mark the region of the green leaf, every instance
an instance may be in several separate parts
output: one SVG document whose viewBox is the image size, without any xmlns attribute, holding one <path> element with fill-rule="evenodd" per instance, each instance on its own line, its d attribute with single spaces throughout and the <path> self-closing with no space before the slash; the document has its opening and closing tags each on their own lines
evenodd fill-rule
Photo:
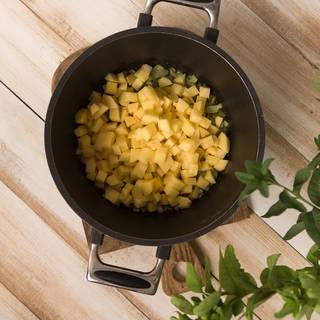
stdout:
<svg viewBox="0 0 320 320">
<path fill-rule="evenodd" d="M 263 178 L 263 176 L 261 172 L 261 164 L 256 161 L 250 160 L 246 160 L 245 163 L 245 167 L 248 173 L 251 174 L 257 178 L 257 180 L 259 180 Z"/>
<path fill-rule="evenodd" d="M 272 270 L 269 271 L 267 280 L 267 284 L 270 289 L 279 289 L 289 285 L 297 285 L 298 281 L 297 275 L 296 271 L 292 269 L 287 266 L 279 266 L 275 265 Z"/>
<path fill-rule="evenodd" d="M 296 314 L 299 310 L 299 306 L 295 300 L 290 299 L 286 299 L 285 298 L 286 302 L 281 310 L 275 313 L 275 317 L 278 318 L 282 318 L 286 316 L 287 315 L 292 314 Z"/>
<path fill-rule="evenodd" d="M 312 213 L 315 223 L 315 224 L 318 230 L 320 231 L 320 210 L 316 208 L 314 208 L 312 209 Z"/>
<path fill-rule="evenodd" d="M 320 82 L 316 82 L 315 85 L 315 90 L 319 91 L 320 93 Z"/>
<path fill-rule="evenodd" d="M 268 280 L 269 272 L 269 268 L 265 268 L 261 273 L 260 276 L 260 280 L 264 287 L 265 285 L 266 287 Z"/>
<path fill-rule="evenodd" d="M 266 301 L 273 295 L 275 294 L 275 291 L 267 288 L 260 288 L 248 299 L 246 312 L 246 316 L 248 320 L 252 320 L 253 319 L 254 309 Z"/>
<path fill-rule="evenodd" d="M 171 297 L 171 303 L 182 312 L 188 314 L 192 315 L 193 313 L 193 308 L 192 304 L 181 295 L 175 295 Z"/>
<path fill-rule="evenodd" d="M 256 182 L 255 184 L 251 184 L 246 186 L 241 193 L 239 197 L 239 200 L 243 200 L 250 194 L 258 189 L 258 185 Z"/>
<path fill-rule="evenodd" d="M 310 237 L 315 243 L 320 244 L 320 231 L 317 227 L 312 213 L 310 212 L 304 216 L 303 220 L 307 232 Z"/>
<path fill-rule="evenodd" d="M 315 137 L 314 140 L 315 143 L 319 150 L 320 148 L 320 135 L 317 136 L 319 137 Z"/>
<path fill-rule="evenodd" d="M 178 313 L 179 315 L 179 320 L 193 320 L 185 314 Z"/>
<path fill-rule="evenodd" d="M 313 274 L 309 272 L 304 271 L 299 273 L 299 279 L 301 283 L 302 288 L 305 289 L 307 296 L 311 299 L 320 299 L 320 284 L 319 286 L 320 279 L 319 275 Z"/>
<path fill-rule="evenodd" d="M 207 297 L 197 306 L 193 308 L 193 312 L 194 314 L 202 317 L 208 315 L 209 312 L 215 307 L 216 307 L 220 300 L 220 292 L 213 292 Z"/>
<path fill-rule="evenodd" d="M 301 222 L 297 223 L 292 226 L 291 227 L 284 236 L 283 239 L 285 240 L 289 240 L 291 239 L 300 233 L 304 230 L 305 230 L 305 227 L 304 222 Z"/>
<path fill-rule="evenodd" d="M 267 197 L 269 196 L 269 189 L 268 185 L 266 181 L 262 180 L 259 185 L 259 190 L 262 196 Z"/>
<path fill-rule="evenodd" d="M 194 306 L 195 306 L 199 304 L 199 302 L 200 304 L 202 300 L 198 297 L 194 297 L 196 296 L 192 297 L 191 298 L 192 302 L 193 300 Z"/>
<path fill-rule="evenodd" d="M 262 163 L 261 168 L 261 173 L 264 175 L 266 175 L 268 172 L 270 165 L 274 159 L 270 158 L 268 159 L 267 159 Z"/>
<path fill-rule="evenodd" d="M 255 179 L 254 175 L 244 172 L 235 172 L 235 176 L 236 176 L 238 180 L 246 184 L 250 184 L 251 183 L 256 182 L 256 177 Z"/>
<path fill-rule="evenodd" d="M 306 212 L 307 210 L 303 204 L 291 195 L 285 190 L 281 192 L 279 196 L 279 200 L 285 205 L 288 207 L 286 208 L 292 208 L 297 210 L 301 212 Z"/>
<path fill-rule="evenodd" d="M 307 259 L 315 266 L 317 266 L 319 265 L 320 257 L 320 245 L 316 244 L 314 244 L 310 249 L 307 255 Z"/>
<path fill-rule="evenodd" d="M 211 278 L 211 265 L 209 257 L 205 257 L 205 262 L 204 260 L 205 268 L 205 291 L 206 293 L 210 293 L 214 292 L 214 289 L 212 285 Z"/>
<path fill-rule="evenodd" d="M 278 260 L 281 255 L 280 252 L 279 254 L 275 254 L 268 257 L 267 258 L 267 265 L 270 271 L 271 270 L 272 270 L 275 265 L 276 265 Z"/>
<path fill-rule="evenodd" d="M 279 200 L 275 204 L 271 206 L 265 215 L 263 215 L 264 218 L 268 218 L 273 216 L 277 216 L 284 212 L 287 208 L 287 207 L 283 202 Z"/>
<path fill-rule="evenodd" d="M 220 283 L 223 289 L 229 294 L 242 297 L 247 294 L 255 291 L 257 287 L 255 281 L 252 276 L 244 271 L 241 266 L 234 253 L 234 248 L 230 245 L 228 245 L 225 251 L 224 257 L 220 251 L 219 272 L 219 277 Z"/>
<path fill-rule="evenodd" d="M 309 167 L 305 167 L 297 172 L 295 178 L 293 187 L 293 191 L 297 194 L 300 194 L 301 189 L 303 185 L 309 178 L 311 174 L 311 171 Z"/>
<path fill-rule="evenodd" d="M 315 169 L 311 177 L 308 188 L 308 194 L 310 199 L 315 205 L 320 206 L 320 169 Z"/>
<path fill-rule="evenodd" d="M 189 289 L 194 292 L 201 293 L 202 291 L 202 284 L 201 279 L 199 275 L 196 271 L 191 263 L 187 263 L 186 280 L 186 284 L 188 288 Z"/>
<path fill-rule="evenodd" d="M 238 316 L 243 310 L 244 308 L 244 304 L 240 298 L 236 299 L 232 304 L 232 313 L 234 316 Z"/>
<path fill-rule="evenodd" d="M 173 316 L 172 317 L 171 315 L 170 320 L 179 320 L 177 317 Z"/>
<path fill-rule="evenodd" d="M 320 153 L 318 153 L 312 160 L 308 165 L 309 168 L 313 170 L 320 164 Z"/>
</svg>

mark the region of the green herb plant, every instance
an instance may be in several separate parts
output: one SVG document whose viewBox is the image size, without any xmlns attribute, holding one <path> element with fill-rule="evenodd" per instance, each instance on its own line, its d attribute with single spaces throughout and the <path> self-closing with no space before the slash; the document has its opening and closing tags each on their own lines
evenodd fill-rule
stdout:
<svg viewBox="0 0 320 320">
<path fill-rule="evenodd" d="M 240 197 L 244 199 L 257 189 L 263 197 L 269 197 L 269 186 L 278 187 L 282 190 L 279 195 L 279 199 L 267 212 L 263 217 L 267 218 L 280 215 L 288 209 L 294 209 L 297 213 L 297 221 L 285 234 L 284 239 L 288 240 L 305 230 L 314 243 L 307 255 L 307 260 L 311 263 L 306 268 L 296 270 L 284 265 L 277 265 L 280 254 L 275 254 L 268 257 L 266 262 L 267 266 L 260 274 L 260 284 L 248 273 L 242 268 L 236 256 L 232 245 L 228 245 L 224 252 L 220 252 L 219 269 L 219 288 L 214 288 L 211 282 L 210 260 L 205 258 L 205 276 L 203 281 L 192 265 L 188 263 L 186 274 L 186 285 L 193 292 L 197 294 L 189 300 L 181 295 L 172 296 L 171 302 L 179 311 L 169 320 L 187 320 L 191 319 L 204 320 L 227 320 L 233 317 L 240 318 L 253 319 L 254 310 L 273 296 L 278 295 L 283 299 L 283 307 L 273 316 L 277 319 L 290 315 L 295 319 L 311 319 L 313 312 L 320 313 L 320 135 L 314 139 L 318 152 L 314 158 L 303 168 L 296 173 L 292 188 L 283 185 L 275 178 L 270 169 L 272 159 L 268 159 L 261 163 L 254 161 L 245 161 L 246 172 L 236 172 L 237 178 L 246 185 Z M 307 196 L 301 194 L 302 187 L 307 184 Z M 320 93 L 320 82 L 316 84 L 316 88 Z"/>
</svg>

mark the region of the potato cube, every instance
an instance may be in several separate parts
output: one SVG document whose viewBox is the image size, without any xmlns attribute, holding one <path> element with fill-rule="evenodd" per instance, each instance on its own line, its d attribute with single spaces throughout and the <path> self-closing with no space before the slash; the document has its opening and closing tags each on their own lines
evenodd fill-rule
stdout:
<svg viewBox="0 0 320 320">
<path fill-rule="evenodd" d="M 79 137 L 86 135 L 88 132 L 87 128 L 85 126 L 81 125 L 82 126 L 79 126 L 73 131 L 76 136 Z"/>
<path fill-rule="evenodd" d="M 175 106 L 178 112 L 184 113 L 189 106 L 189 104 L 182 99 L 180 97 L 177 103 L 175 103 Z"/>
<path fill-rule="evenodd" d="M 104 137 L 104 144 L 103 144 L 105 148 L 111 148 L 113 144 L 115 141 L 116 137 L 114 132 L 108 131 L 110 132 L 105 133 L 103 137 Z"/>
<path fill-rule="evenodd" d="M 221 159 L 225 158 L 225 157 L 227 153 L 223 150 L 219 148 L 217 148 L 216 156 Z"/>
<path fill-rule="evenodd" d="M 174 162 L 171 156 L 168 156 L 166 160 L 162 162 L 158 163 L 159 166 L 164 173 L 167 173 L 170 169 L 172 166 Z"/>
<path fill-rule="evenodd" d="M 173 155 L 174 156 L 175 156 L 180 153 L 180 151 L 179 147 L 175 145 L 174 147 L 173 145 L 173 147 L 169 149 L 169 153 Z"/>
<path fill-rule="evenodd" d="M 96 162 L 95 158 L 88 158 L 88 160 L 87 158 L 85 162 L 86 166 L 86 170 L 85 168 L 86 173 L 96 172 L 97 163 Z"/>
<path fill-rule="evenodd" d="M 126 78 L 123 72 L 117 74 L 118 81 L 122 84 L 127 83 Z"/>
<path fill-rule="evenodd" d="M 96 179 L 95 177 L 96 182 L 103 184 L 104 184 L 107 177 L 107 172 L 103 171 L 104 170 L 100 170 L 97 172 Z"/>
<path fill-rule="evenodd" d="M 144 113 L 143 109 L 139 107 L 135 113 L 133 115 L 136 119 L 141 120 L 144 114 Z"/>
<path fill-rule="evenodd" d="M 111 168 L 114 168 L 118 166 L 119 162 L 119 156 L 115 155 L 111 155 L 113 154 L 109 155 L 110 156 L 106 157 L 108 161 Z"/>
<path fill-rule="evenodd" d="M 191 193 L 193 188 L 192 189 L 192 185 L 185 185 L 184 188 L 179 192 L 182 194 L 189 194 Z"/>
<path fill-rule="evenodd" d="M 110 187 L 107 187 L 105 193 L 105 195 L 106 199 L 107 199 L 114 204 L 118 205 L 120 200 L 120 192 L 119 192 L 114 189 Z"/>
<path fill-rule="evenodd" d="M 106 182 L 108 184 L 111 186 L 117 185 L 122 183 L 122 181 L 120 177 L 115 173 L 113 173 L 113 174 L 107 177 Z"/>
<path fill-rule="evenodd" d="M 184 87 L 182 85 L 178 84 L 174 84 L 171 86 L 167 88 L 170 88 L 170 92 L 178 96 L 182 96 L 184 91 Z"/>
<path fill-rule="evenodd" d="M 125 199 L 129 197 L 131 190 L 132 192 L 133 186 L 131 183 L 126 183 L 124 187 L 123 187 L 121 191 L 120 198 L 121 201 L 125 201 Z"/>
<path fill-rule="evenodd" d="M 88 110 L 86 109 L 81 109 L 76 113 L 75 118 L 75 122 L 78 124 L 85 124 L 87 122 L 88 118 Z"/>
<path fill-rule="evenodd" d="M 78 139 L 79 146 L 81 150 L 82 149 L 90 146 L 91 144 L 91 140 L 90 136 L 86 135 L 82 136 Z"/>
<path fill-rule="evenodd" d="M 103 115 L 103 114 L 107 112 L 109 108 L 105 105 L 103 103 L 99 103 L 99 109 L 98 111 L 94 113 L 93 118 L 93 119 L 97 119 Z"/>
<path fill-rule="evenodd" d="M 105 160 L 101 160 L 97 162 L 97 166 L 98 170 L 100 170 L 104 171 L 108 173 L 111 171 L 108 165 L 108 162 Z"/>
<path fill-rule="evenodd" d="M 221 125 L 223 121 L 223 118 L 219 116 L 218 115 L 215 119 L 216 128 L 217 126 L 219 128 Z"/>
<path fill-rule="evenodd" d="M 105 91 L 107 94 L 114 95 L 117 93 L 118 88 L 118 84 L 115 82 L 107 81 L 106 85 L 105 86 Z"/>
<path fill-rule="evenodd" d="M 227 154 L 230 150 L 230 143 L 229 139 L 224 132 L 221 132 L 218 137 L 218 144 L 219 148 L 226 152 Z"/>
<path fill-rule="evenodd" d="M 165 161 L 167 156 L 168 150 L 167 148 L 162 147 L 157 150 L 156 151 L 154 155 L 154 159 L 153 161 L 157 164 L 159 165 Z"/>
<path fill-rule="evenodd" d="M 111 73 L 110 74 L 109 72 L 105 78 L 107 81 L 118 82 L 119 82 L 118 78 L 115 74 Z"/>
<path fill-rule="evenodd" d="M 102 127 L 104 123 L 104 122 L 101 118 L 97 118 L 99 119 L 94 120 L 93 124 L 91 128 L 91 131 L 95 133 L 97 133 Z"/>
<path fill-rule="evenodd" d="M 192 150 L 194 147 L 194 141 L 192 139 L 188 139 L 186 138 L 182 140 L 178 147 L 182 150 L 187 152 Z"/>
<path fill-rule="evenodd" d="M 215 156 L 211 155 L 207 155 L 206 160 L 209 165 L 213 166 L 217 165 L 216 164 L 220 159 Z"/>
<path fill-rule="evenodd" d="M 109 113 L 109 117 L 111 121 L 117 122 L 121 122 L 120 111 L 119 109 L 110 109 Z"/>
<path fill-rule="evenodd" d="M 166 184 L 163 189 L 163 190 L 168 197 L 177 197 L 179 195 L 179 191 L 172 186 L 173 185 L 167 184 Z"/>
<path fill-rule="evenodd" d="M 131 86 L 135 80 L 136 78 L 134 74 L 132 73 L 130 74 L 126 77 L 126 79 L 127 83 Z"/>
<path fill-rule="evenodd" d="M 215 156 L 216 156 L 216 155 L 218 151 L 218 149 L 214 146 L 211 147 L 206 150 L 208 154 Z"/>
<path fill-rule="evenodd" d="M 171 80 L 165 77 L 163 77 L 158 80 L 159 87 L 166 87 L 171 85 L 172 84 Z"/>
<path fill-rule="evenodd" d="M 219 159 L 214 165 L 215 170 L 219 171 L 223 171 L 226 167 L 229 161 L 227 160 L 225 160 Z"/>
<path fill-rule="evenodd" d="M 94 103 L 90 105 L 88 109 L 89 109 L 90 113 L 92 116 L 100 109 L 98 104 Z"/>
<path fill-rule="evenodd" d="M 138 78 L 136 78 L 132 84 L 132 87 L 137 91 L 141 89 L 144 84 L 145 83 Z"/>
<path fill-rule="evenodd" d="M 108 122 L 110 123 L 105 123 L 101 129 L 100 133 L 101 132 L 105 132 L 103 133 L 110 131 L 115 131 L 117 127 L 117 123 L 113 122 Z"/>
<path fill-rule="evenodd" d="M 148 163 L 152 162 L 154 157 L 154 153 L 151 149 L 147 148 L 142 148 L 144 149 L 137 149 L 139 150 L 138 161 L 142 162 L 143 163 Z"/>
<path fill-rule="evenodd" d="M 204 177 L 200 176 L 197 180 L 197 181 L 196 185 L 200 188 L 202 189 L 206 189 L 209 185 L 209 181 L 207 181 Z"/>
<path fill-rule="evenodd" d="M 138 97 L 137 93 L 131 92 L 122 92 L 119 98 L 119 103 L 123 106 L 127 106 L 131 103 L 137 102 L 138 101 Z"/>
<path fill-rule="evenodd" d="M 209 170 L 205 173 L 204 177 L 210 184 L 214 184 L 216 182 L 211 171 Z"/>
<path fill-rule="evenodd" d="M 210 169 L 210 165 L 206 162 L 200 162 L 199 165 L 199 171 L 206 171 Z"/>
<path fill-rule="evenodd" d="M 153 139 L 147 142 L 147 146 L 151 148 L 152 150 L 156 150 L 161 147 L 161 142 L 155 139 Z"/>
<path fill-rule="evenodd" d="M 192 192 L 189 196 L 190 198 L 194 200 L 194 199 L 198 199 L 199 198 L 201 193 L 201 189 L 200 188 L 196 186 L 197 187 L 194 187 Z"/>
<path fill-rule="evenodd" d="M 145 82 L 149 77 L 150 73 L 152 69 L 152 67 L 150 65 L 144 64 L 135 72 L 134 76 L 140 80 L 140 81 Z"/>
<path fill-rule="evenodd" d="M 160 119 L 158 122 L 159 129 L 163 132 L 169 133 L 173 133 L 172 132 L 171 124 L 168 119 Z"/>
<path fill-rule="evenodd" d="M 179 208 L 183 209 L 188 208 L 190 207 L 192 202 L 191 201 L 188 197 L 184 197 L 180 196 L 178 198 L 178 204 Z"/>
<path fill-rule="evenodd" d="M 136 123 L 136 119 L 135 121 L 134 117 L 128 116 L 124 118 L 124 121 L 127 127 L 130 127 Z"/>
<path fill-rule="evenodd" d="M 200 140 L 200 143 L 203 149 L 207 149 L 213 146 L 214 146 L 214 141 L 212 136 L 211 135 L 209 136 L 204 138 Z"/>
<path fill-rule="evenodd" d="M 148 165 L 144 163 L 140 162 L 138 162 L 135 166 L 131 172 L 131 176 L 134 177 L 136 177 L 141 179 L 143 178 L 148 167 Z"/>
<path fill-rule="evenodd" d="M 194 85 L 186 90 L 188 90 L 189 97 L 190 95 L 192 98 L 198 95 L 199 93 L 199 92 L 196 86 Z"/>
<path fill-rule="evenodd" d="M 191 137 L 194 135 L 195 130 L 193 125 L 188 120 L 184 119 L 182 127 L 182 131 L 184 132 L 186 136 Z"/>
<path fill-rule="evenodd" d="M 159 115 L 156 112 L 147 110 L 148 111 L 145 111 L 143 116 L 142 119 L 142 123 L 146 124 L 153 123 L 151 122 L 157 123 L 159 119 Z"/>
<path fill-rule="evenodd" d="M 129 151 L 122 152 L 119 158 L 119 161 L 128 162 L 130 161 L 130 154 L 131 150 L 127 150 Z"/>
<path fill-rule="evenodd" d="M 116 128 L 115 132 L 117 135 L 126 136 L 127 136 L 129 132 L 127 128 L 125 127 L 124 123 L 122 123 Z"/>
<path fill-rule="evenodd" d="M 127 106 L 127 110 L 129 114 L 135 114 L 133 113 L 137 112 L 139 105 L 139 103 L 131 103 Z"/>
<path fill-rule="evenodd" d="M 199 89 L 199 96 L 207 99 L 210 97 L 210 88 L 204 87 L 201 86 Z"/>
<path fill-rule="evenodd" d="M 196 185 L 196 178 L 194 177 L 186 177 L 188 178 L 184 178 L 183 181 L 185 185 L 192 185 L 190 186 Z"/>
<path fill-rule="evenodd" d="M 204 129 L 208 129 L 209 128 L 211 124 L 211 120 L 205 117 L 202 117 L 201 119 L 200 126 L 204 128 Z"/>
<path fill-rule="evenodd" d="M 146 196 L 151 194 L 152 193 L 154 189 L 153 184 L 153 179 L 149 179 L 151 180 L 144 180 L 141 186 L 144 196 L 145 194 Z"/>
<path fill-rule="evenodd" d="M 110 109 L 115 109 L 119 108 L 119 106 L 113 97 L 109 95 L 103 95 L 102 98 L 102 102 Z"/>
<path fill-rule="evenodd" d="M 86 173 L 86 177 L 88 180 L 95 181 L 96 173 L 96 171 L 92 172 L 90 172 Z"/>
</svg>

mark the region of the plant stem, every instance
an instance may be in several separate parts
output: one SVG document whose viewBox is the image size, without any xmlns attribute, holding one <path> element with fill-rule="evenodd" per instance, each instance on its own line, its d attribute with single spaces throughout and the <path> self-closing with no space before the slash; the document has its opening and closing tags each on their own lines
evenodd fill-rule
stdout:
<svg viewBox="0 0 320 320">
<path fill-rule="evenodd" d="M 294 193 L 294 192 L 285 186 L 280 183 L 276 181 L 275 180 L 275 185 L 277 185 L 277 186 L 282 188 L 288 192 L 296 198 L 300 200 L 306 204 L 310 205 L 310 206 L 318 209 L 319 211 L 320 209 L 320 207 L 319 207 L 306 199 L 299 194 Z"/>
</svg>

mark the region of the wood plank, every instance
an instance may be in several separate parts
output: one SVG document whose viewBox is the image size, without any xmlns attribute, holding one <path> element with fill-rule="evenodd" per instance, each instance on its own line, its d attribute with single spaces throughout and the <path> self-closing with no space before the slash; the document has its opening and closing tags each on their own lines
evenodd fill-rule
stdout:
<svg viewBox="0 0 320 320">
<path fill-rule="evenodd" d="M 299 51 L 304 59 L 308 60 L 311 65 L 319 68 L 320 64 L 319 30 L 320 2 L 316 0 L 300 1 L 302 0 L 285 0 L 279 1 L 273 0 L 260 2 L 253 0 L 240 0 L 245 4 L 257 15 L 298 51 Z"/>
<path fill-rule="evenodd" d="M 7 320 L 34 320 L 39 319 L 23 304 L 9 291 L 8 291 L 6 287 L 1 284 L 0 285 L 0 319 Z"/>
<path fill-rule="evenodd" d="M 12 292 L 40 318 L 45 319 L 105 319 L 106 315 L 112 319 L 127 319 L 128 313 L 135 319 L 148 319 L 115 289 L 90 283 L 85 280 L 86 261 L 82 258 L 67 244 L 41 219 L 2 183 L 0 183 L 1 205 L 0 209 L 2 220 L 0 227 L 0 242 L 2 250 L 0 265 L 0 277 L 3 284 Z"/>
</svg>

